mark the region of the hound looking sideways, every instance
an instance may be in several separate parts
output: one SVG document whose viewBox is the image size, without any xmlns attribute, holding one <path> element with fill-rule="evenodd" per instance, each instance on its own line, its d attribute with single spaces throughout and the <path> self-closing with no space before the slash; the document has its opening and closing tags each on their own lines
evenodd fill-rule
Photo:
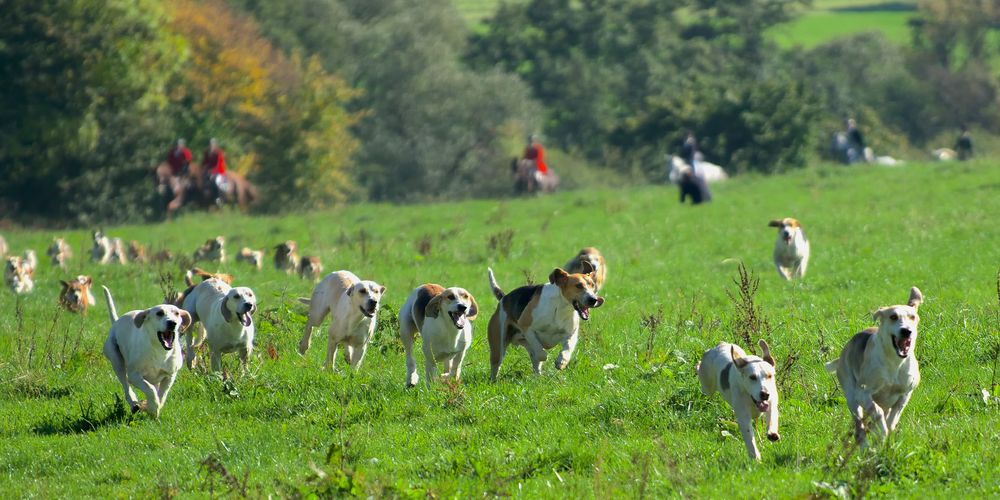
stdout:
<svg viewBox="0 0 1000 500">
<path fill-rule="evenodd" d="M 767 424 L 767 438 L 771 441 L 778 441 L 780 437 L 778 430 L 778 396 L 775 379 L 775 362 L 765 341 L 761 339 L 759 343 L 763 357 L 749 356 L 738 346 L 723 342 L 705 352 L 696 368 L 703 394 L 710 395 L 718 391 L 733 409 L 748 453 L 751 459 L 760 461 L 760 454 L 756 444 L 752 422 L 763 413 Z"/>
<path fill-rule="evenodd" d="M 354 369 L 359 369 L 375 329 L 376 317 L 385 288 L 374 281 L 362 281 L 352 272 L 341 270 L 328 275 L 315 287 L 310 299 L 300 298 L 300 302 L 309 305 L 308 317 L 299 346 L 299 353 L 304 355 L 310 347 L 313 328 L 320 325 L 328 313 L 332 316 L 328 332 L 327 354 L 324 368 L 333 369 L 338 348 L 343 343 L 345 360 Z"/>
<path fill-rule="evenodd" d="M 297 242 L 289 240 L 275 246 L 274 264 L 276 269 L 291 274 L 295 273 L 298 269 L 300 260 L 297 254 Z"/>
<path fill-rule="evenodd" d="M 264 252 L 259 250 L 253 250 L 247 247 L 243 247 L 236 255 L 236 262 L 244 262 L 258 269 L 258 270 L 262 268 L 264 256 Z"/>
<path fill-rule="evenodd" d="M 573 274 L 585 273 L 583 265 L 585 261 L 589 263 L 595 274 L 595 291 L 599 291 L 602 289 L 606 279 L 607 268 L 605 260 L 599 250 L 593 247 L 587 247 L 580 250 L 578 254 L 566 264 L 565 269 L 568 273 Z"/>
<path fill-rule="evenodd" d="M 478 315 L 478 305 L 474 297 L 464 289 L 455 287 L 446 289 L 438 284 L 424 284 L 413 290 L 399 312 L 400 337 L 406 354 L 406 387 L 415 386 L 419 378 L 416 372 L 416 364 L 413 354 L 413 345 L 417 334 L 421 334 L 425 365 L 425 383 L 429 386 L 435 374 L 437 362 L 441 362 L 445 366 L 443 376 L 460 380 L 462 363 L 472 340 L 473 327 L 472 322 Z"/>
<path fill-rule="evenodd" d="M 778 227 L 778 233 L 773 254 L 773 258 L 778 272 L 784 279 L 803 278 L 806 272 L 810 254 L 810 246 L 798 220 L 790 218 L 769 221 L 769 227 Z"/>
<path fill-rule="evenodd" d="M 924 298 L 918 288 L 912 287 L 907 305 L 884 306 L 873 313 L 873 320 L 879 323 L 877 328 L 868 328 L 853 336 L 844 348 L 839 358 L 826 364 L 827 371 L 836 374 L 844 392 L 849 410 L 854 421 L 856 442 L 864 447 L 867 443 L 865 417 L 871 418 L 883 436 L 896 429 L 901 415 L 920 379 L 919 367 L 914 354 L 919 324 L 918 308 Z"/>
<path fill-rule="evenodd" d="M 546 350 L 561 344 L 562 349 L 555 362 L 555 368 L 563 370 L 568 364 L 578 341 L 580 320 L 589 320 L 591 308 L 601 307 L 605 300 L 598 296 L 595 283 L 596 273 L 588 261 L 583 261 L 583 273 L 570 274 L 558 267 L 549 275 L 549 284 L 521 286 L 506 295 L 496 282 L 492 269 L 488 270 L 489 285 L 499 302 L 496 310 L 490 320 L 488 330 L 491 370 L 491 380 L 495 380 L 509 344 L 523 345 L 530 356 L 534 374 L 540 374 L 542 364 L 547 358 Z"/>
<path fill-rule="evenodd" d="M 193 323 L 189 313 L 172 305 L 164 304 L 144 310 L 131 311 L 119 317 L 111 293 L 107 287 L 103 287 L 108 306 L 109 314 L 112 324 L 103 350 L 123 388 L 126 402 L 134 413 L 142 406 L 137 400 L 131 386 L 139 388 L 146 396 L 145 409 L 151 417 L 158 418 L 182 364 L 182 353 L 178 344 L 180 335 Z"/>
<path fill-rule="evenodd" d="M 221 371 L 221 362 L 222 354 L 237 351 L 244 368 L 252 351 L 255 329 L 252 317 L 257 308 L 255 293 L 250 288 L 244 287 L 232 287 L 224 281 L 214 278 L 210 278 L 195 286 L 184 298 L 183 309 L 189 313 L 193 321 L 200 324 L 197 336 L 189 330 L 186 340 L 187 351 L 186 355 L 188 367 L 193 369 L 197 361 L 195 349 L 207 339 L 210 351 L 211 367 L 212 371 Z"/>
</svg>

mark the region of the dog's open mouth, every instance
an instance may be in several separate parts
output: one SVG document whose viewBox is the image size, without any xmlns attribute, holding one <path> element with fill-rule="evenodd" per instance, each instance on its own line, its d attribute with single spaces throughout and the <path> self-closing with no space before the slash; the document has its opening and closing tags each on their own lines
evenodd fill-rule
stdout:
<svg viewBox="0 0 1000 500">
<path fill-rule="evenodd" d="M 590 314 L 590 307 L 584 305 L 577 301 L 573 301 L 573 306 L 576 311 L 581 319 L 585 321 L 589 320 Z"/>
<path fill-rule="evenodd" d="M 171 350 L 174 344 L 175 338 L 175 334 L 172 330 L 163 331 L 157 332 L 157 338 L 165 350 Z"/>
<path fill-rule="evenodd" d="M 768 411 L 770 405 L 768 400 L 758 400 L 752 397 L 751 397 L 756 407 L 760 412 L 764 412 Z"/>
<path fill-rule="evenodd" d="M 359 308 L 364 316 L 368 318 L 372 318 L 374 315 L 374 310 L 368 311 L 364 306 L 360 307 Z"/>
<path fill-rule="evenodd" d="M 894 341 L 895 346 L 898 357 L 905 358 L 909 355 L 909 353 L 912 347 L 912 337 L 905 337 L 903 338 L 899 338 Z"/>
<path fill-rule="evenodd" d="M 241 324 L 245 327 L 250 327 L 252 323 L 252 318 L 249 310 L 244 312 L 237 313 L 237 317 Z"/>
<path fill-rule="evenodd" d="M 449 315 L 453 323 L 456 328 L 461 329 L 466 325 L 466 318 L 464 313 L 457 311 L 451 311 Z"/>
</svg>

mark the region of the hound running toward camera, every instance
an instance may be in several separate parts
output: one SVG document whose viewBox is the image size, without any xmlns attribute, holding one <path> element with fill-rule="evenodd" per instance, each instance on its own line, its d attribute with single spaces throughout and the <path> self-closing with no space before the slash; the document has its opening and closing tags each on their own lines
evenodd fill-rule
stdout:
<svg viewBox="0 0 1000 500">
<path fill-rule="evenodd" d="M 195 262 L 203 261 L 224 263 L 226 258 L 224 246 L 226 239 L 222 236 L 217 236 L 216 238 L 208 240 L 194 252 L 193 257 Z"/>
<path fill-rule="evenodd" d="M 95 299 L 92 293 L 92 280 L 90 276 L 80 275 L 75 280 L 69 281 L 60 280 L 61 288 L 58 299 L 60 306 L 68 311 L 73 312 L 86 314 L 89 307 L 96 303 Z"/>
<path fill-rule="evenodd" d="M 570 274 L 558 267 L 549 275 L 549 284 L 521 286 L 506 295 L 496 282 L 492 269 L 488 270 L 489 285 L 499 303 L 489 323 L 488 334 L 491 368 L 491 380 L 495 380 L 509 345 L 516 344 L 525 347 L 530 357 L 533 370 L 536 375 L 540 375 L 542 363 L 547 360 L 547 350 L 561 344 L 562 348 L 555 362 L 556 370 L 566 369 L 578 342 L 580 320 L 589 320 L 591 308 L 600 308 L 606 300 L 598 295 L 595 282 L 596 273 L 588 261 L 583 261 L 583 273 Z"/>
<path fill-rule="evenodd" d="M 56 238 L 51 246 L 47 249 L 47 255 L 50 259 L 53 266 L 65 269 L 67 263 L 70 258 L 72 258 L 72 252 L 71 247 L 67 244 L 63 238 Z"/>
<path fill-rule="evenodd" d="M 416 372 L 416 363 L 413 353 L 413 346 L 417 333 L 421 335 L 425 366 L 425 382 L 429 388 L 439 362 L 444 364 L 443 377 L 452 377 L 456 381 L 460 380 L 462 364 L 467 351 L 472 341 L 473 328 L 472 322 L 478 316 L 478 305 L 474 297 L 465 289 L 455 287 L 446 289 L 438 284 L 424 284 L 413 290 L 399 312 L 400 337 L 406 354 L 406 387 L 416 386 L 419 378 Z"/>
<path fill-rule="evenodd" d="M 773 259 L 779 275 L 786 280 L 799 279 L 805 277 L 810 255 L 810 245 L 798 220 L 790 218 L 769 221 L 769 227 L 778 227 L 778 233 L 773 254 Z"/>
<path fill-rule="evenodd" d="M 164 304 L 144 310 L 131 311 L 119 317 L 110 290 L 103 286 L 112 325 L 103 350 L 123 388 L 126 402 L 134 413 L 142 407 L 131 387 L 138 387 L 146 396 L 145 409 L 150 416 L 158 418 L 182 364 L 183 357 L 179 343 L 179 336 L 191 326 L 192 319 L 189 313 L 172 305 Z"/>
<path fill-rule="evenodd" d="M 275 246 L 274 265 L 277 270 L 286 272 L 288 274 L 293 274 L 298 270 L 300 261 L 297 251 L 297 245 L 295 241 L 289 240 Z"/>
<path fill-rule="evenodd" d="M 323 270 L 323 266 L 319 257 L 311 256 L 304 256 L 299 262 L 298 273 L 301 279 L 309 279 L 314 281 L 318 281 L 322 275 Z"/>
<path fill-rule="evenodd" d="M 186 358 L 189 369 L 197 365 L 197 354 L 195 349 L 207 340 L 210 352 L 211 370 L 217 372 L 222 370 L 221 361 L 223 353 L 238 352 L 242 366 L 245 368 L 253 348 L 255 329 L 252 316 L 258 310 L 254 292 L 248 287 L 232 287 L 227 283 L 219 279 L 209 278 L 198 285 L 185 296 L 182 308 L 191 315 L 193 321 L 199 324 L 197 337 L 190 331 L 186 337 Z"/>
<path fill-rule="evenodd" d="M 35 286 L 33 275 L 37 260 L 33 251 L 30 250 L 26 252 L 24 257 L 16 256 L 6 256 L 5 263 L 4 280 L 7 287 L 12 290 L 15 294 L 26 294 L 32 292 Z"/>
<path fill-rule="evenodd" d="M 587 247 L 580 250 L 578 254 L 566 264 L 565 270 L 571 274 L 575 274 L 584 273 L 584 261 L 588 262 L 594 271 L 595 291 L 599 291 L 602 289 L 606 279 L 607 267 L 604 257 L 599 250 L 593 247 Z"/>
<path fill-rule="evenodd" d="M 903 411 L 920 380 L 919 366 L 914 354 L 919 324 L 918 308 L 924 299 L 918 288 L 912 287 L 907 305 L 897 305 L 880 308 L 873 315 L 873 320 L 879 323 L 877 328 L 869 328 L 853 336 L 844 348 L 839 358 L 826 364 L 827 371 L 836 374 L 845 395 L 848 407 L 854 421 L 856 442 L 862 446 L 868 445 L 865 422 L 866 417 L 872 419 L 883 437 L 896 429 Z"/>
<path fill-rule="evenodd" d="M 305 355 L 311 344 L 311 336 L 313 328 L 320 325 L 328 313 L 331 317 L 328 333 L 327 355 L 324 368 L 333 370 L 338 347 L 343 344 L 345 361 L 355 370 L 359 369 L 373 335 L 376 324 L 376 317 L 385 288 L 374 281 L 362 281 L 353 273 L 341 270 L 328 275 L 315 287 L 310 299 L 300 298 L 300 302 L 309 306 L 308 317 L 299 346 L 299 353 Z"/>
<path fill-rule="evenodd" d="M 703 394 L 708 395 L 719 392 L 734 411 L 740 432 L 750 458 L 759 461 L 760 455 L 754 436 L 753 421 L 763 413 L 767 424 L 767 438 L 771 441 L 778 441 L 780 437 L 778 430 L 778 396 L 775 379 L 775 362 L 765 341 L 760 339 L 759 345 L 763 356 L 747 356 L 740 347 L 729 343 L 721 342 L 715 347 L 706 351 L 696 369 Z"/>
</svg>

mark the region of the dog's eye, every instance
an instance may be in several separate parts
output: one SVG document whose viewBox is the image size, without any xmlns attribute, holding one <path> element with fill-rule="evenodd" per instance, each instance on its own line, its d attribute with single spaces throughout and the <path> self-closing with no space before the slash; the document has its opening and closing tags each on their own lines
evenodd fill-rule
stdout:
<svg viewBox="0 0 1000 500">
<path fill-rule="evenodd" d="M 895 321 L 897 321 L 899 318 L 900 317 L 896 314 L 894 313 L 890 315 L 890 320 Z"/>
<path fill-rule="evenodd" d="M 366 294 L 368 293 L 367 289 L 363 289 L 359 292 L 362 294 Z"/>
<path fill-rule="evenodd" d="M 450 300 L 455 300 L 455 296 L 453 294 L 449 294 L 449 296 L 447 298 Z"/>
<path fill-rule="evenodd" d="M 584 288 L 583 284 L 578 283 L 575 288 L 582 289 Z"/>
<path fill-rule="evenodd" d="M 157 312 L 157 316 L 159 317 L 163 317 L 164 316 L 164 312 L 161 310 Z"/>
<path fill-rule="evenodd" d="M 756 375 L 750 375 L 749 378 L 752 381 L 756 381 L 758 380 L 758 376 Z"/>
</svg>

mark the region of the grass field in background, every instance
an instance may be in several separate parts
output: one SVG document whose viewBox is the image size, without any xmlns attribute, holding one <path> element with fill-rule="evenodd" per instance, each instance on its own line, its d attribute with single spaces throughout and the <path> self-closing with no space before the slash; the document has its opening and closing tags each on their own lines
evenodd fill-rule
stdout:
<svg viewBox="0 0 1000 500">
<path fill-rule="evenodd" d="M 805 9 L 798 18 L 789 23 L 774 27 L 769 33 L 783 48 L 799 45 L 808 48 L 841 37 L 869 31 L 880 31 L 891 41 L 903 44 L 910 42 L 911 33 L 907 21 L 916 14 L 916 0 L 885 1 L 881 0 L 814 0 L 811 6 Z M 499 0 L 453 0 L 456 8 L 467 22 L 475 29 L 480 29 L 479 23 L 492 15 L 499 3 Z"/>
<path fill-rule="evenodd" d="M 67 273 L 41 263 L 36 292 L 18 299 L 3 289 L 0 300 L 0 490 L 10 497 L 200 496 L 232 490 L 254 496 L 350 491 L 362 495 L 465 497 L 499 494 L 529 498 L 673 496 L 733 496 L 774 497 L 803 496 L 838 488 L 896 496 L 1000 496 L 1000 412 L 991 385 L 998 341 L 997 266 L 1000 172 L 991 161 L 966 164 L 812 168 L 779 177 L 742 176 L 715 188 L 715 201 L 704 206 L 679 205 L 674 187 L 574 191 L 533 199 L 472 201 L 419 206 L 361 205 L 305 215 L 251 218 L 235 214 L 194 214 L 160 225 L 104 228 L 108 234 L 187 254 L 206 239 L 222 233 L 232 254 L 242 245 L 266 249 L 285 239 L 297 239 L 304 253 L 321 255 L 328 270 L 347 269 L 387 286 L 378 333 L 359 373 L 321 371 L 325 325 L 315 333 L 313 348 L 303 359 L 295 351 L 305 317 L 296 297 L 309 295 L 312 284 L 267 268 L 259 272 L 231 262 L 219 267 L 256 291 L 259 301 L 257 345 L 247 374 L 240 374 L 233 356 L 223 359 L 233 378 L 226 381 L 201 371 L 182 370 L 158 421 L 123 411 L 120 386 L 100 351 L 109 327 L 103 296 L 85 318 L 56 310 L 57 279 L 85 272 L 113 290 L 120 312 L 160 303 L 160 271 L 181 287 L 179 265 L 100 267 L 85 262 L 86 232 L 3 231 L 13 250 L 44 249 L 55 234 L 66 235 L 78 251 Z M 496 384 L 490 383 L 485 328 L 496 303 L 486 286 L 486 268 L 491 265 L 508 291 L 529 279 L 537 282 L 587 244 L 601 248 L 609 262 L 606 302 L 583 327 L 578 351 L 566 371 L 556 372 L 549 357 L 541 377 L 532 376 L 524 350 L 512 347 Z M 925 292 L 920 334 L 915 350 L 924 378 L 891 441 L 862 456 L 844 445 L 851 428 L 841 392 L 823 368 L 851 335 L 871 324 L 871 310 L 902 302 L 914 284 Z M 729 407 L 719 396 L 702 396 L 693 369 L 702 352 L 720 340 L 735 341 L 739 315 L 727 293 L 736 293 L 737 262 L 743 262 L 760 282 L 755 302 L 778 361 L 782 441 L 760 443 L 763 463 L 749 463 Z M 477 297 L 482 310 L 460 384 L 404 389 L 404 360 L 393 317 L 410 290 L 424 281 L 465 287 Z M 787 216 L 799 217 L 814 248 L 808 275 L 801 283 L 782 282 L 769 261 L 775 235 L 767 220 Z"/>
</svg>

